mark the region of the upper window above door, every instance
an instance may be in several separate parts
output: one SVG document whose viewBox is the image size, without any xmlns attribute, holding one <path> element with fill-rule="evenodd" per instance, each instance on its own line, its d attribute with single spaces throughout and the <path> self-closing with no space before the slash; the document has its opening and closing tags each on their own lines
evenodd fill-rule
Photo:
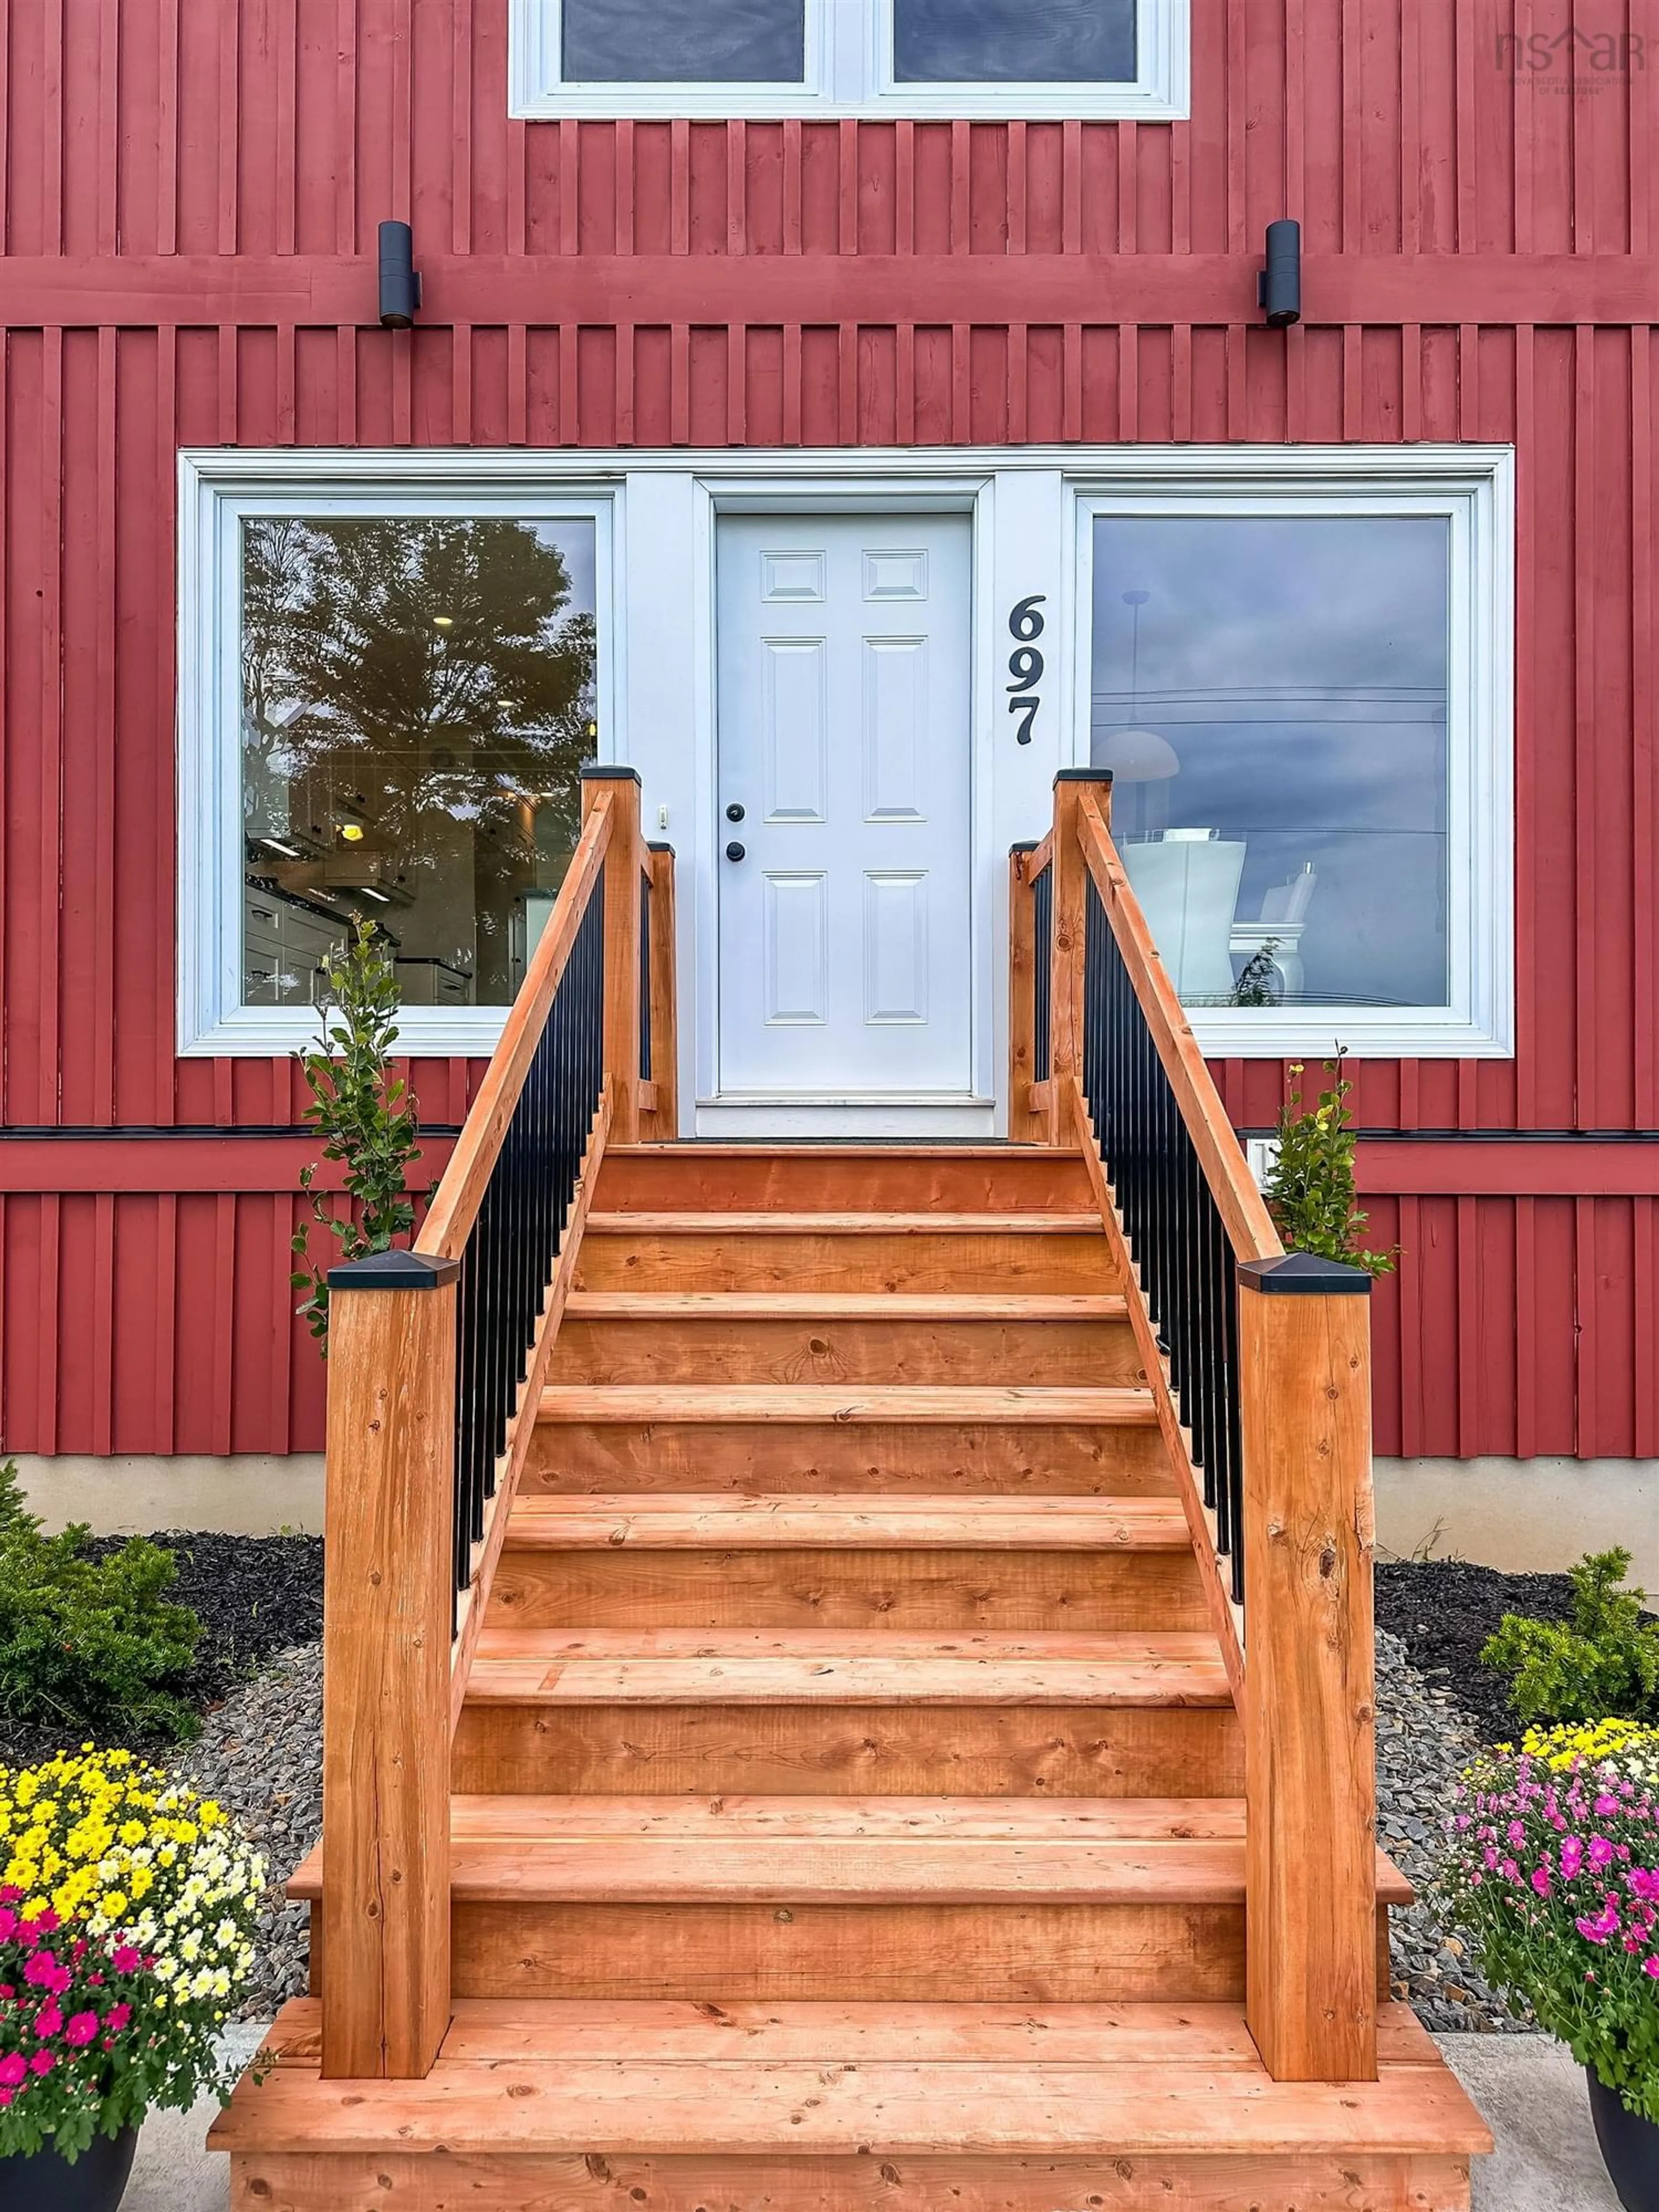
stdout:
<svg viewBox="0 0 1659 2212">
<path fill-rule="evenodd" d="M 854 114 L 994 118 L 1063 116 L 1174 119 L 1188 115 L 1190 0 L 685 0 L 672 9 L 653 0 L 511 0 L 511 112 L 524 118 L 634 116 L 766 117 Z"/>
</svg>

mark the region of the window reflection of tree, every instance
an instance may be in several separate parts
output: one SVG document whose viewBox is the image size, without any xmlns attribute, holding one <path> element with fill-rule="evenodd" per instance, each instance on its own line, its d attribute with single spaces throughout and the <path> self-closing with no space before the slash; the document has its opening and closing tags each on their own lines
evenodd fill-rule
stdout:
<svg viewBox="0 0 1659 2212">
<path fill-rule="evenodd" d="M 295 896 L 369 914 L 422 951 L 476 974 L 475 999 L 495 1004 L 512 997 L 510 925 L 515 903 L 528 890 L 556 887 L 578 830 L 580 761 L 592 752 L 595 635 L 592 616 L 571 610 L 572 582 L 564 551 L 538 526 L 509 518 L 248 520 L 244 526 L 242 605 L 243 736 L 252 872 Z M 472 878 L 442 945 L 425 940 L 418 912 L 456 876 L 457 824 L 467 824 Z"/>
</svg>

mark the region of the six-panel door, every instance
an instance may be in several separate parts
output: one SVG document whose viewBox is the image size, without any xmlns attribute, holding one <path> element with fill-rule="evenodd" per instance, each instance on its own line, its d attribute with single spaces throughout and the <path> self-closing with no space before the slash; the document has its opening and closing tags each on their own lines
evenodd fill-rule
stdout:
<svg viewBox="0 0 1659 2212">
<path fill-rule="evenodd" d="M 969 927 L 971 531 L 967 515 L 724 518 L 718 536 L 719 737 L 720 1093 L 832 1102 L 960 1097 L 970 1091 L 971 931 Z"/>
</svg>

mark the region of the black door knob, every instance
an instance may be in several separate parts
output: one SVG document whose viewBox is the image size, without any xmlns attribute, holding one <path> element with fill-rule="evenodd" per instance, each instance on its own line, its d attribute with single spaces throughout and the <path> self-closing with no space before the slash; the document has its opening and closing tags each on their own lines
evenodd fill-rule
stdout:
<svg viewBox="0 0 1659 2212">
<path fill-rule="evenodd" d="M 728 843 L 725 849 L 726 860 L 734 863 L 742 861 L 745 856 L 745 847 L 740 842 L 734 841 Z"/>
<path fill-rule="evenodd" d="M 732 801 L 726 809 L 726 818 L 734 824 L 739 823 L 744 818 L 745 810 L 742 804 Z"/>
</svg>

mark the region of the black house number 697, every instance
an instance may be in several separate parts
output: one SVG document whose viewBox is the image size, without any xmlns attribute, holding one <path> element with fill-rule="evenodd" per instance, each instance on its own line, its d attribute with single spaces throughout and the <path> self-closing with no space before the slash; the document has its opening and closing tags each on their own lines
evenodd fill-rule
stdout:
<svg viewBox="0 0 1659 2212">
<path fill-rule="evenodd" d="M 1007 685 L 1009 714 L 1019 718 L 1016 735 L 1019 744 L 1031 744 L 1035 721 L 1042 702 L 1036 688 L 1045 671 L 1043 655 L 1033 641 L 1042 635 L 1046 623 L 1039 610 L 1047 595 L 1038 593 L 1022 599 L 1012 610 L 1008 625 L 1011 636 L 1020 641 L 1009 658 L 1007 666 L 1013 681 Z"/>
</svg>

